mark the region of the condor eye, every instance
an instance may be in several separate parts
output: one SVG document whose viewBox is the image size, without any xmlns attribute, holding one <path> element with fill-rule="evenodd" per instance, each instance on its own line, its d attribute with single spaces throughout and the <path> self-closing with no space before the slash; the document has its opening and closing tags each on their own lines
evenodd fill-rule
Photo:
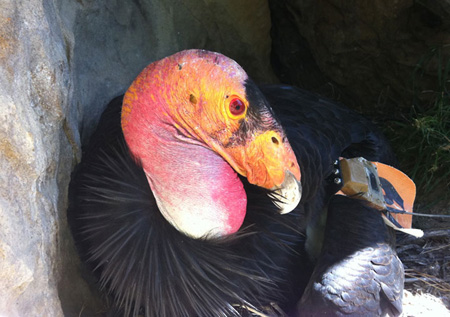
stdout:
<svg viewBox="0 0 450 317">
<path fill-rule="evenodd" d="M 241 115 L 245 112 L 246 108 L 246 106 L 244 102 L 241 99 L 237 98 L 233 98 L 230 102 L 229 107 L 230 113 L 235 116 L 237 116 Z"/>
</svg>

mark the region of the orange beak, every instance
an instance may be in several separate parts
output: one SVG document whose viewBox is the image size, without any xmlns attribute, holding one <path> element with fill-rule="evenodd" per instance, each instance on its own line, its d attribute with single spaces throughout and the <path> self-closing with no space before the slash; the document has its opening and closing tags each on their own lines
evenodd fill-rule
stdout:
<svg viewBox="0 0 450 317">
<path fill-rule="evenodd" d="M 245 145 L 227 149 L 228 152 L 233 159 L 231 164 L 237 172 L 246 177 L 250 183 L 271 190 L 271 195 L 274 199 L 274 203 L 279 207 L 281 213 L 287 213 L 293 210 L 298 204 L 301 198 L 301 175 L 300 168 L 295 155 L 289 143 L 282 132 L 278 132 L 273 130 L 268 130 L 258 135 Z"/>
<path fill-rule="evenodd" d="M 254 139 L 245 149 L 246 154 L 244 158 L 245 163 L 246 176 L 250 183 L 269 189 L 276 187 L 281 186 L 285 179 L 287 170 L 299 181 L 301 176 L 300 169 L 293 151 L 290 145 L 287 141 L 283 141 L 283 137 L 277 132 L 270 130 L 258 135 Z"/>
</svg>

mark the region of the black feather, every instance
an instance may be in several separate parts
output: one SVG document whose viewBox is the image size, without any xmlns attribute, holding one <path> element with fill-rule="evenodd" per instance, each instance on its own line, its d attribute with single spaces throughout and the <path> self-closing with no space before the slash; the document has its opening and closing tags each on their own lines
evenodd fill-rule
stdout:
<svg viewBox="0 0 450 317">
<path fill-rule="evenodd" d="M 114 99 L 106 109 L 84 155 L 83 160 L 74 173 L 70 188 L 71 201 L 68 213 L 69 222 L 81 256 L 98 277 L 100 287 L 111 295 L 124 315 L 167 316 L 240 316 L 246 313 L 246 307 L 261 311 L 273 302 L 279 303 L 284 310 L 291 311 L 302 294 L 312 270 L 304 249 L 306 225 L 314 222 L 329 200 L 326 178 L 331 174 L 334 160 L 341 156 L 364 156 L 371 160 L 393 163 L 393 156 L 383 137 L 371 123 L 349 110 L 312 94 L 285 86 L 265 86 L 260 89 L 279 117 L 298 159 L 302 173 L 303 193 L 301 204 L 291 214 L 279 215 L 266 190 L 252 185 L 242 178 L 248 199 L 248 209 L 244 224 L 239 232 L 226 238 L 192 239 L 175 230 L 160 214 L 142 168 L 129 154 L 120 127 L 121 98 Z M 263 95 L 251 95 L 252 102 L 256 104 Z M 242 127 L 241 133 L 248 133 L 253 127 Z"/>
<path fill-rule="evenodd" d="M 105 118 L 116 126 L 120 112 L 120 100 L 116 100 L 106 111 L 87 153 L 79 167 L 71 185 L 71 194 L 74 198 L 70 210 L 70 222 L 82 257 L 98 275 L 101 288 L 107 290 L 124 310 L 125 315 L 137 315 L 142 306 L 147 316 L 240 316 L 240 306 L 249 306 L 257 309 L 274 302 L 295 302 L 300 283 L 287 274 L 294 268 L 302 272 L 301 251 L 304 238 L 301 232 L 299 211 L 286 216 L 280 217 L 264 190 L 249 184 L 242 179 L 248 194 L 248 214 L 242 230 L 237 234 L 221 239 L 196 240 L 185 236 L 168 224 L 159 212 L 143 170 L 130 156 L 120 130 L 106 125 Z M 102 141 L 106 136 L 109 140 L 108 144 Z M 114 111 L 117 117 L 111 115 Z"/>
<path fill-rule="evenodd" d="M 299 306 L 299 316 L 322 316 L 326 315 L 351 316 L 398 316 L 402 313 L 403 267 L 395 252 L 393 231 L 385 225 L 378 211 L 368 206 L 362 201 L 341 196 L 334 196 L 330 202 L 323 250 L 306 291 Z"/>
</svg>

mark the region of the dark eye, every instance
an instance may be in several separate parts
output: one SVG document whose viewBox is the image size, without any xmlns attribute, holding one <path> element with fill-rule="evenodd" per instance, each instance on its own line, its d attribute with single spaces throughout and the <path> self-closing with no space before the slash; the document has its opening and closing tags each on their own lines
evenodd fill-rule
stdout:
<svg viewBox="0 0 450 317">
<path fill-rule="evenodd" d="M 244 103 L 241 99 L 237 98 L 235 98 L 231 100 L 229 105 L 230 113 L 233 115 L 238 116 L 244 113 L 246 109 L 246 107 Z"/>
</svg>

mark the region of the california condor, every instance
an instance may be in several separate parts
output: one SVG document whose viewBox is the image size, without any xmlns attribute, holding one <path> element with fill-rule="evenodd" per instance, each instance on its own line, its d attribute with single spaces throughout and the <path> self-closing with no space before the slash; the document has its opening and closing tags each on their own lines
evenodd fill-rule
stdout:
<svg viewBox="0 0 450 317">
<path fill-rule="evenodd" d="M 385 139 L 371 123 L 353 111 L 303 90 L 281 85 L 257 86 L 237 63 L 221 54 L 200 50 L 186 50 L 153 63 L 146 67 L 123 96 L 114 99 L 105 110 L 72 178 L 68 219 L 81 257 L 98 278 L 99 287 L 114 299 L 116 309 L 126 316 L 239 316 L 283 311 L 294 316 L 351 314 L 356 315 L 398 315 L 401 311 L 403 276 L 402 266 L 393 250 L 394 237 L 377 212 L 362 201 L 334 195 L 337 189 L 333 181 L 334 162 L 340 157 L 364 157 L 370 160 L 394 164 L 393 155 Z"/>
</svg>

